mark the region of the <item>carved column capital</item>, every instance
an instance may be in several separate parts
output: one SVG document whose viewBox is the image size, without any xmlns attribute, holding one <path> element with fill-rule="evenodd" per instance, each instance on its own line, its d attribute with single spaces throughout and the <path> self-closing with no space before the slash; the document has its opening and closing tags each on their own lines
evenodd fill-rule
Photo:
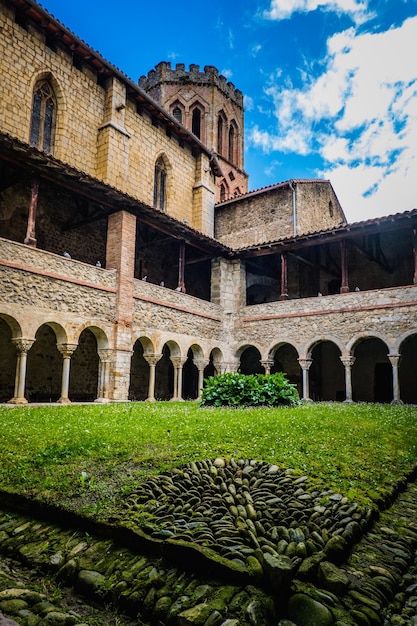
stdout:
<svg viewBox="0 0 417 626">
<path fill-rule="evenodd" d="M 302 369 L 308 371 L 313 361 L 312 359 L 298 359 L 299 364 Z"/>
<path fill-rule="evenodd" d="M 185 357 L 180 357 L 170 356 L 170 359 L 175 369 L 176 368 L 182 368 L 182 367 L 185 363 L 187 360 L 187 358 Z"/>
<path fill-rule="evenodd" d="M 345 368 L 352 368 L 356 360 L 354 356 L 340 356 L 340 359 Z"/>
<path fill-rule="evenodd" d="M 193 360 L 195 366 L 196 366 L 199 371 L 203 371 L 208 364 L 210 362 L 202 358 L 197 358 Z"/>
<path fill-rule="evenodd" d="M 34 339 L 18 338 L 14 338 L 10 341 L 15 345 L 17 352 L 22 353 L 27 353 L 30 349 L 35 341 Z"/>
<path fill-rule="evenodd" d="M 57 348 L 58 350 L 64 358 L 70 358 L 78 346 L 78 344 L 71 344 L 67 343 L 65 344 L 57 344 Z"/>
<path fill-rule="evenodd" d="M 109 362 L 111 361 L 113 354 L 113 350 L 109 349 L 98 349 L 97 353 L 98 353 L 99 358 L 102 363 Z"/>
<path fill-rule="evenodd" d="M 162 357 L 162 354 L 153 354 L 149 355 L 143 354 L 144 358 L 151 367 L 155 367 L 159 361 Z"/>
<path fill-rule="evenodd" d="M 397 367 L 401 356 L 400 354 L 387 354 L 388 358 L 392 366 Z"/>
</svg>

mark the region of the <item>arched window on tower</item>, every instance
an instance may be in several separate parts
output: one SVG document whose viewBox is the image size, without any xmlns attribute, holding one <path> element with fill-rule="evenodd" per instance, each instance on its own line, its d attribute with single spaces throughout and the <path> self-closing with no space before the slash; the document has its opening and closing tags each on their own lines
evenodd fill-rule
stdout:
<svg viewBox="0 0 417 626">
<path fill-rule="evenodd" d="M 195 107 L 192 112 L 192 130 L 193 134 L 197 136 L 199 139 L 201 136 L 201 112 L 199 108 Z"/>
<path fill-rule="evenodd" d="M 155 163 L 154 182 L 154 196 L 153 201 L 154 207 L 162 211 L 166 210 L 166 184 L 167 174 L 165 164 L 163 158 L 159 157 Z"/>
<path fill-rule="evenodd" d="M 56 100 L 54 92 L 49 82 L 44 79 L 35 85 L 33 94 L 30 133 L 30 144 L 48 153 L 52 153 L 54 140 L 56 119 Z"/>
<path fill-rule="evenodd" d="M 217 131 L 217 145 L 218 143 L 217 151 L 220 156 L 223 152 L 223 119 L 221 115 L 218 116 Z"/>
<path fill-rule="evenodd" d="M 236 159 L 236 131 L 234 123 L 231 123 L 229 130 L 228 143 L 228 158 L 230 162 L 235 163 Z"/>
<path fill-rule="evenodd" d="M 182 123 L 182 111 L 179 106 L 175 106 L 173 109 L 172 113 L 174 118 L 180 123 Z"/>
<path fill-rule="evenodd" d="M 223 182 L 220 186 L 220 202 L 222 202 L 226 200 L 227 198 L 226 188 Z"/>
</svg>

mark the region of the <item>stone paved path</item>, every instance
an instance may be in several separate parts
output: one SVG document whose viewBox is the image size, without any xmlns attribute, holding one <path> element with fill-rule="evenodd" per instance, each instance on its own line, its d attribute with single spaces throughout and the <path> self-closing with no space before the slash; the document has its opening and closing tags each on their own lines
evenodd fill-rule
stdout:
<svg viewBox="0 0 417 626">
<path fill-rule="evenodd" d="M 364 510 L 331 491 L 319 492 L 306 480 L 264 465 L 246 461 L 228 468 L 206 462 L 185 468 L 183 476 L 174 475 L 141 487 L 126 506 L 138 512 L 155 500 L 145 490 L 159 489 L 159 523 L 149 524 L 149 542 L 129 545 L 79 529 L 66 528 L 10 511 L 0 511 L 0 626 L 12 626 L 13 621 L 21 626 L 80 626 L 153 624 L 173 626 L 417 626 L 417 484 L 413 481 L 397 493 L 392 505 L 375 520 Z M 183 479 L 191 485 L 188 495 L 180 486 L 181 499 L 163 498 L 163 483 L 170 497 Z M 208 494 L 210 494 L 213 520 L 209 519 Z M 194 535 L 201 543 L 192 544 Z M 170 550 L 166 553 L 167 537 Z"/>
</svg>

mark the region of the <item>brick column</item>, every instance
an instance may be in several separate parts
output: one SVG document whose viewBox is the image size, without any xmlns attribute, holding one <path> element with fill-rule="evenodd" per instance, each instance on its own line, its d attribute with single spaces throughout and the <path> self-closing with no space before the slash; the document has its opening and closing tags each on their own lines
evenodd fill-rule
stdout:
<svg viewBox="0 0 417 626">
<path fill-rule="evenodd" d="M 400 356 L 400 354 L 389 354 L 387 355 L 392 367 L 393 381 L 393 397 L 392 404 L 404 404 L 400 398 L 400 391 L 399 382 L 398 367 Z"/>
<path fill-rule="evenodd" d="M 68 395 L 69 387 L 70 367 L 70 363 L 71 357 L 77 347 L 77 344 L 57 344 L 57 349 L 61 354 L 63 358 L 62 380 L 61 387 L 61 396 L 57 403 L 69 404 L 70 402 Z"/>
<path fill-rule="evenodd" d="M 27 400 L 24 395 L 25 390 L 27 359 L 27 354 L 35 341 L 32 339 L 16 338 L 12 339 L 17 351 L 17 356 L 15 380 L 15 384 L 14 397 L 8 402 L 11 404 L 26 404 Z"/>
<path fill-rule="evenodd" d="M 302 399 L 305 401 L 311 401 L 309 394 L 309 370 L 312 363 L 312 359 L 297 359 L 302 369 L 303 384 L 303 388 Z"/>
<path fill-rule="evenodd" d="M 351 356 L 340 356 L 340 359 L 345 369 L 345 392 L 346 396 L 345 403 L 352 403 L 352 390 L 351 373 L 351 369 L 353 366 L 355 361 L 355 357 Z"/>
<path fill-rule="evenodd" d="M 148 392 L 148 396 L 146 400 L 151 402 L 155 401 L 155 374 L 156 366 L 158 362 L 161 358 L 163 354 L 155 354 L 153 355 L 144 355 L 145 360 L 148 362 L 150 370 L 149 371 L 149 379 Z"/>
<path fill-rule="evenodd" d="M 133 315 L 133 290 L 136 230 L 136 217 L 124 210 L 108 216 L 108 225 L 106 259 L 106 269 L 115 268 L 118 272 L 117 299 L 114 320 L 114 385 L 112 399 L 118 401 L 126 401 L 128 397 L 132 348 L 132 341 L 131 330 Z"/>
</svg>

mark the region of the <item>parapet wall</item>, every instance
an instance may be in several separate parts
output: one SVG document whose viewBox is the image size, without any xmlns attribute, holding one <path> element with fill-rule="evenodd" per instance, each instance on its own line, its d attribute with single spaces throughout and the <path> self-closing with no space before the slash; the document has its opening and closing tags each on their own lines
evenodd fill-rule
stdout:
<svg viewBox="0 0 417 626">
<path fill-rule="evenodd" d="M 189 71 L 185 71 L 185 65 L 181 63 L 176 64 L 175 69 L 171 69 L 171 62 L 160 62 L 154 69 L 149 71 L 147 76 L 141 76 L 138 82 L 139 86 L 146 91 L 156 87 L 161 83 L 167 83 L 171 82 L 186 85 L 187 83 L 211 86 L 215 86 L 238 106 L 243 109 L 243 93 L 238 89 L 222 75 L 220 75 L 216 67 L 209 65 L 204 66 L 204 71 L 201 73 L 199 65 L 194 64 L 190 64 Z"/>
</svg>

